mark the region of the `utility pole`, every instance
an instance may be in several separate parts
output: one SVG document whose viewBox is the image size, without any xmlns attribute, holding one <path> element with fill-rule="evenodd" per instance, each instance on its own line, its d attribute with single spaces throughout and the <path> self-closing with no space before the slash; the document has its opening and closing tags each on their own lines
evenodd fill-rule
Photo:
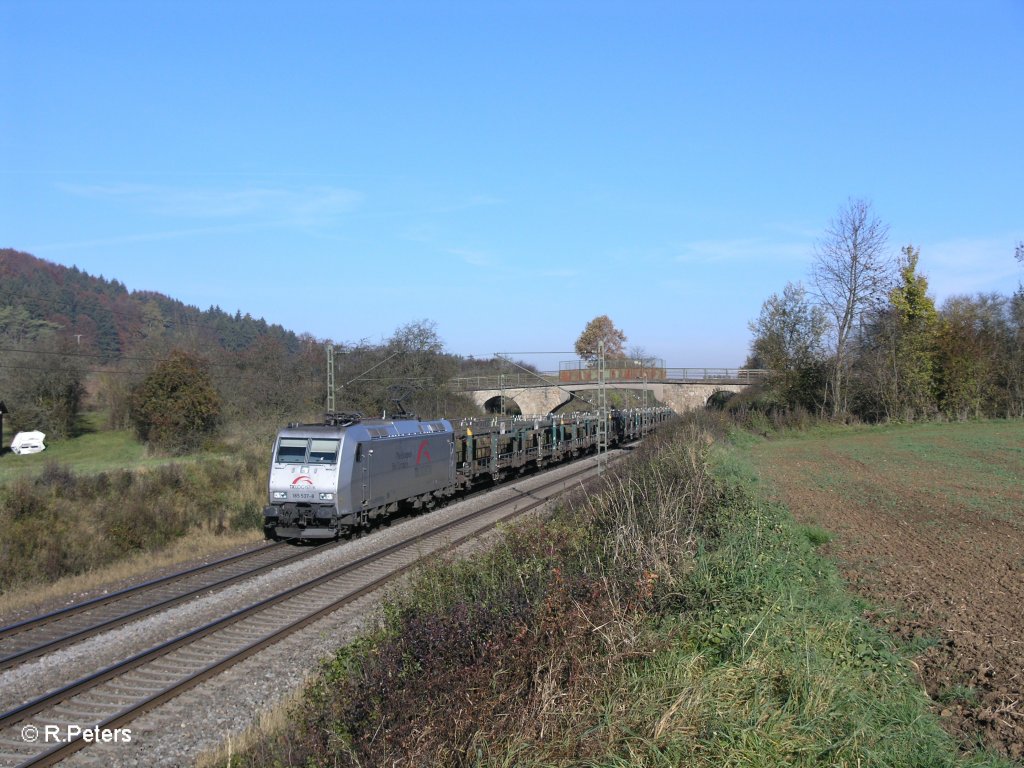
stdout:
<svg viewBox="0 0 1024 768">
<path fill-rule="evenodd" d="M 328 343 L 327 348 L 327 395 L 326 410 L 329 415 L 335 413 L 335 377 L 334 354 L 334 348 L 333 343 Z"/>
<path fill-rule="evenodd" d="M 607 375 L 604 350 L 604 340 L 599 340 L 598 345 L 598 378 L 599 382 L 598 393 L 598 462 L 599 472 L 604 472 L 608 459 L 608 416 L 606 382 Z"/>
<path fill-rule="evenodd" d="M 641 361 L 641 369 L 643 385 L 643 397 L 641 417 L 641 433 L 642 437 L 646 433 L 647 419 L 648 389 L 647 373 L 644 361 Z"/>
<path fill-rule="evenodd" d="M 4 452 L 3 445 L 3 427 L 4 415 L 9 413 L 4 401 L 0 400 L 0 456 Z"/>
</svg>

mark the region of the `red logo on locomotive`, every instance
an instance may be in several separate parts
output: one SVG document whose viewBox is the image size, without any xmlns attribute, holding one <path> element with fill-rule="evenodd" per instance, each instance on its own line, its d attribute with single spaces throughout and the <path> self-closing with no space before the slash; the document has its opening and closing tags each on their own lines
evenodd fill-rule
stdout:
<svg viewBox="0 0 1024 768">
<path fill-rule="evenodd" d="M 425 438 L 418 447 L 416 464 L 419 465 L 425 455 L 427 463 L 431 461 L 430 454 L 428 448 L 428 442 Z"/>
</svg>

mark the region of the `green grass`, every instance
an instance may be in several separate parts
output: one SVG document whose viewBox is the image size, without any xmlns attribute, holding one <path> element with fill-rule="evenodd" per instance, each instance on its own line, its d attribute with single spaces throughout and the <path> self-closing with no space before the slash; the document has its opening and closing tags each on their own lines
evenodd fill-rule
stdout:
<svg viewBox="0 0 1024 768">
<path fill-rule="evenodd" d="M 663 706 L 675 691 L 682 704 L 671 717 L 682 723 L 690 722 L 693 733 L 679 733 L 658 748 L 669 760 L 664 764 L 773 766 L 780 765 L 879 765 L 906 766 L 1003 765 L 990 756 L 960 757 L 954 743 L 928 712 L 928 703 L 894 644 L 860 618 L 860 603 L 846 594 L 832 565 L 815 554 L 808 529 L 794 525 L 785 509 L 760 500 L 753 478 L 733 484 L 717 547 L 699 555 L 692 577 L 696 610 L 678 621 L 682 641 L 659 654 L 656 668 L 637 677 L 640 685 L 651 688 L 637 698 L 648 703 L 657 691 L 659 677 L 671 681 Z M 735 480 L 743 461 L 732 454 L 719 457 Z"/>
<path fill-rule="evenodd" d="M 1024 426 L 1018 421 L 991 420 L 963 423 L 900 425 L 867 428 L 819 427 L 797 440 L 784 440 L 810 461 L 827 451 L 833 470 L 823 467 L 815 473 L 813 482 L 819 487 L 834 489 L 845 497 L 858 498 L 878 509 L 899 515 L 906 504 L 906 487 L 929 495 L 940 520 L 942 506 L 956 507 L 986 518 L 1024 525 L 1024 481 Z M 743 446 L 769 456 L 781 446 L 777 441 L 755 446 Z M 899 484 L 877 481 L 876 476 L 898 476 L 906 481 Z"/>
<path fill-rule="evenodd" d="M 148 459 L 145 446 L 139 443 L 130 431 L 90 433 L 64 440 L 46 441 L 46 450 L 41 453 L 21 456 L 6 451 L 0 458 L 0 484 L 15 478 L 38 473 L 49 463 L 57 462 L 68 467 L 79 474 L 142 466 L 148 462 L 158 463 L 160 459 Z"/>
<path fill-rule="evenodd" d="M 56 463 L 76 474 L 89 474 L 126 469 L 152 468 L 174 463 L 190 463 L 224 453 L 215 451 L 176 457 L 154 454 L 129 430 L 102 430 L 95 426 L 102 418 L 96 414 L 89 414 L 83 421 L 83 432 L 78 436 L 61 440 L 45 440 L 46 450 L 37 454 L 19 456 L 6 449 L 0 457 L 0 487 L 15 479 L 37 475 L 49 465 Z M 13 435 L 7 435 L 5 429 L 5 440 L 8 444 Z"/>
<path fill-rule="evenodd" d="M 833 534 L 820 526 L 812 525 L 798 525 L 797 530 L 802 533 L 809 542 L 815 546 L 820 546 L 827 543 L 833 539 Z"/>
</svg>

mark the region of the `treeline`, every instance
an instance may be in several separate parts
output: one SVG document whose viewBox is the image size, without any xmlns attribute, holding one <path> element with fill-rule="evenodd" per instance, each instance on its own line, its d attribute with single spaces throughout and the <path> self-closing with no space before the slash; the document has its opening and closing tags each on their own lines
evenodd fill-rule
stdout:
<svg viewBox="0 0 1024 768">
<path fill-rule="evenodd" d="M 117 426 L 134 428 L 141 439 L 166 451 L 180 453 L 199 448 L 208 439 L 227 429 L 252 433 L 272 431 L 287 421 L 318 421 L 331 404 L 328 399 L 328 366 L 333 356 L 334 386 L 333 410 L 373 417 L 405 411 L 424 418 L 457 417 L 476 414 L 479 409 L 467 396 L 451 391 L 449 380 L 470 371 L 496 372 L 503 361 L 466 359 L 446 352 L 433 320 L 418 320 L 401 326 L 382 343 L 338 343 L 308 339 L 297 354 L 291 354 L 272 340 L 261 341 L 246 351 L 220 354 L 215 361 L 191 351 L 176 350 L 157 362 L 132 360 L 125 363 L 139 374 L 137 381 L 114 374 L 101 374 L 99 388 L 110 418 L 122 420 Z"/>
<path fill-rule="evenodd" d="M 79 430 L 83 411 L 88 407 L 106 414 L 106 428 L 123 429 L 132 425 L 132 395 L 155 372 L 172 367 L 183 354 L 217 392 L 215 411 L 218 425 L 259 415 L 272 419 L 317 400 L 322 403 L 325 384 L 323 344 L 313 340 L 296 352 L 290 352 L 276 339 L 265 336 L 245 350 L 228 352 L 193 342 L 171 342 L 107 362 L 100 362 L 95 353 L 85 352 L 57 324 L 32 319 L 23 307 L 0 307 L 0 398 L 7 406 L 10 432 L 38 428 L 54 440 L 74 436 Z"/>
<path fill-rule="evenodd" d="M 1024 416 L 1024 285 L 1008 296 L 997 293 L 953 296 L 938 306 L 928 292 L 927 276 L 919 270 L 920 251 L 912 245 L 905 246 L 895 261 L 888 256 L 887 229 L 864 201 L 852 201 L 835 217 L 815 253 L 808 285 L 792 282 L 763 303 L 759 317 L 749 325 L 753 335 L 747 366 L 770 369 L 774 375 L 757 401 L 760 408 L 806 412 L 831 418 L 876 421 Z M 1018 244 L 1015 257 L 1024 264 L 1024 246 Z"/>
<path fill-rule="evenodd" d="M 168 362 L 176 352 L 188 352 L 219 383 L 218 419 L 255 412 L 273 404 L 268 382 L 273 376 L 291 384 L 296 377 L 282 375 L 287 369 L 304 381 L 302 361 L 319 342 L 241 313 L 231 315 L 214 306 L 205 312 L 155 292 L 129 292 L 122 282 L 89 275 L 76 268 L 62 267 L 12 249 L 0 249 L 0 398 L 7 406 L 12 429 L 39 429 L 55 440 L 74 435 L 79 428 L 81 413 L 86 402 L 106 412 L 110 428 L 129 427 L 131 392 L 160 365 Z M 239 375 L 249 369 L 260 371 L 256 376 Z"/>
<path fill-rule="evenodd" d="M 60 330 L 64 338 L 73 340 L 78 351 L 92 355 L 102 364 L 130 355 L 155 353 L 176 346 L 198 347 L 205 350 L 238 351 L 247 349 L 261 339 L 272 338 L 293 354 L 299 350 L 303 339 L 291 331 L 239 312 L 232 315 L 215 306 L 204 311 L 152 291 L 129 291 L 121 282 L 87 274 L 76 267 L 64 267 L 12 249 L 0 249 L 0 307 L 20 308 L 34 321 L 43 321 Z"/>
<path fill-rule="evenodd" d="M 418 320 L 399 327 L 384 342 L 335 342 L 297 334 L 248 315 L 229 315 L 216 308 L 203 312 L 156 293 L 128 293 L 123 284 L 52 264 L 13 250 L 0 251 L 0 398 L 9 409 L 9 432 L 38 428 L 54 440 L 75 435 L 85 407 L 105 413 L 108 429 L 134 429 L 141 439 L 166 452 L 179 453 L 196 449 L 225 432 L 266 431 L 288 421 L 320 419 L 328 403 L 328 348 L 334 346 L 335 410 L 377 415 L 403 409 L 427 418 L 475 414 L 478 409 L 467 397 L 451 392 L 447 382 L 455 376 L 497 373 L 508 367 L 503 361 L 468 359 L 447 352 L 432 320 Z M 100 326 L 112 329 L 107 334 L 93 334 Z"/>
</svg>

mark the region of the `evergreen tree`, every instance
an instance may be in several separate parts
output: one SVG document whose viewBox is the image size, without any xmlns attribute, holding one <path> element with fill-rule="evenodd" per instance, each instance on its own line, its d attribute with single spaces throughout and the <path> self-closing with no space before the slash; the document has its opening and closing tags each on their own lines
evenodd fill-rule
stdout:
<svg viewBox="0 0 1024 768">
<path fill-rule="evenodd" d="M 177 349 L 168 360 L 161 362 L 147 378 L 133 390 L 130 405 L 130 418 L 140 439 L 157 448 L 174 453 L 183 453 L 197 449 L 216 432 L 220 419 L 221 409 L 220 398 L 211 381 L 207 364 L 200 357 Z"/>
<path fill-rule="evenodd" d="M 890 291 L 889 300 L 895 327 L 892 386 L 885 395 L 889 398 L 890 414 L 906 419 L 930 416 L 936 412 L 934 370 L 939 319 L 933 300 L 927 295 L 928 285 L 927 278 L 916 271 L 920 252 L 909 244 L 903 248 L 900 263 L 898 284 Z"/>
</svg>

